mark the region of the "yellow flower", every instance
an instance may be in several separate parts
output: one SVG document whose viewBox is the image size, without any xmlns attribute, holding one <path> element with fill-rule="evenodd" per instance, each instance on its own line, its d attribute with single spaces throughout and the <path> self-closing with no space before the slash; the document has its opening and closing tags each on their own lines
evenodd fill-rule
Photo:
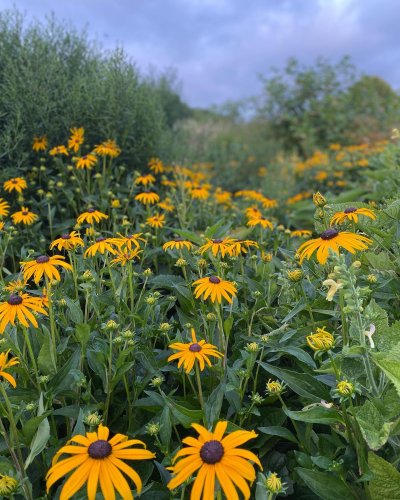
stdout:
<svg viewBox="0 0 400 500">
<path fill-rule="evenodd" d="M 64 261 L 65 257 L 61 255 L 55 255 L 50 257 L 46 255 L 42 255 L 33 260 L 25 262 L 20 262 L 22 269 L 24 280 L 28 281 L 33 276 L 35 284 L 38 284 L 42 277 L 45 276 L 50 280 L 54 279 L 59 281 L 61 278 L 60 274 L 57 268 L 59 266 L 67 270 L 72 270 L 72 266 L 68 263 Z"/>
<path fill-rule="evenodd" d="M 135 183 L 137 185 L 141 185 L 146 186 L 150 184 L 153 184 L 156 180 L 154 176 L 150 174 L 146 174 L 148 175 L 142 175 L 136 178 Z"/>
<path fill-rule="evenodd" d="M 0 217 L 5 217 L 9 214 L 9 210 L 10 206 L 7 201 L 6 201 L 1 198 L 0 199 Z"/>
<path fill-rule="evenodd" d="M 234 250 L 233 245 L 236 241 L 232 238 L 227 237 L 223 239 L 207 239 L 206 243 L 199 248 L 199 252 L 203 255 L 206 251 L 210 250 L 215 258 L 219 253 L 223 258 L 227 254 L 232 257 Z"/>
<path fill-rule="evenodd" d="M 169 249 L 173 250 L 174 249 L 180 250 L 187 249 L 189 252 L 193 247 L 193 243 L 189 241 L 182 238 L 176 238 L 176 239 L 166 242 L 162 247 L 165 252 Z"/>
<path fill-rule="evenodd" d="M 136 249 L 140 248 L 140 242 L 146 243 L 145 239 L 141 237 L 143 233 L 137 233 L 125 236 L 120 233 L 117 233 L 118 237 L 114 238 L 113 240 L 115 244 L 116 245 L 120 248 L 129 249 L 127 250 L 132 250 L 133 247 L 138 248 Z"/>
<path fill-rule="evenodd" d="M 216 190 L 216 191 L 214 194 L 215 199 L 218 204 L 230 204 L 232 196 L 233 195 L 229 192 L 228 191 Z"/>
<path fill-rule="evenodd" d="M 150 205 L 159 202 L 160 198 L 158 194 L 154 192 L 149 191 L 145 191 L 145 192 L 140 193 L 135 196 L 135 200 L 136 200 L 145 205 Z"/>
<path fill-rule="evenodd" d="M 7 497 L 9 496 L 17 490 L 18 485 L 18 481 L 13 477 L 7 475 L 1 474 L 0 475 L 0 495 Z"/>
<path fill-rule="evenodd" d="M 104 141 L 100 144 L 95 146 L 94 151 L 97 155 L 102 156 L 109 156 L 110 158 L 114 158 L 120 155 L 121 151 L 121 149 L 119 148 L 114 140 L 107 140 L 105 141 Z"/>
<path fill-rule="evenodd" d="M 44 134 L 44 136 L 34 136 L 32 147 L 33 151 L 37 152 L 46 150 L 48 143 L 47 138 Z"/>
<path fill-rule="evenodd" d="M 12 219 L 14 224 L 18 224 L 22 223 L 25 225 L 30 225 L 34 223 L 38 218 L 38 215 L 34 213 L 29 211 L 30 210 L 26 207 L 22 206 L 20 211 L 16 212 L 10 216 Z"/>
<path fill-rule="evenodd" d="M 319 192 L 317 192 L 313 194 L 313 202 L 316 207 L 320 207 L 320 208 L 324 207 L 327 203 L 327 201 L 325 197 Z"/>
<path fill-rule="evenodd" d="M 331 225 L 336 224 L 343 224 L 346 220 L 351 221 L 358 224 L 358 216 L 361 215 L 368 217 L 375 221 L 376 215 L 372 210 L 365 208 L 359 208 L 349 207 L 343 211 L 335 213 L 331 219 L 330 223 Z"/>
<path fill-rule="evenodd" d="M 300 237 L 307 238 L 311 237 L 312 233 L 312 231 L 310 230 L 293 230 L 295 231 L 291 231 L 291 237 Z"/>
<path fill-rule="evenodd" d="M 12 386 L 14 388 L 16 387 L 16 383 L 15 378 L 8 373 L 3 370 L 5 370 L 9 368 L 18 364 L 19 364 L 19 359 L 16 357 L 12 358 L 8 361 L 8 357 L 10 350 L 6 352 L 0 353 L 0 376 L 2 377 L 9 382 Z"/>
<path fill-rule="evenodd" d="M 180 368 L 182 364 L 186 373 L 190 373 L 196 361 L 197 361 L 202 372 L 205 368 L 205 363 L 211 366 L 210 356 L 218 358 L 223 357 L 223 354 L 218 351 L 216 346 L 207 343 L 203 340 L 197 341 L 195 331 L 192 327 L 191 331 L 192 341 L 191 343 L 185 343 L 177 342 L 169 345 L 169 349 L 177 350 L 178 352 L 169 356 L 168 361 L 172 361 L 178 359 L 178 368 Z"/>
<path fill-rule="evenodd" d="M 251 219 L 252 218 L 257 218 L 262 216 L 262 212 L 256 207 L 252 206 L 251 207 L 247 207 L 245 211 L 246 217 Z"/>
<path fill-rule="evenodd" d="M 63 250 L 72 250 L 78 246 L 84 246 L 84 242 L 80 237 L 78 232 L 74 231 L 70 233 L 64 233 L 57 239 L 52 242 L 50 246 L 51 251 L 55 246 L 59 251 Z"/>
<path fill-rule="evenodd" d="M 96 156 L 94 154 L 90 153 L 74 159 L 76 166 L 77 169 L 86 169 L 90 170 L 96 165 L 98 160 Z"/>
<path fill-rule="evenodd" d="M 15 294 L 21 292 L 26 286 L 26 282 L 19 279 L 12 281 L 10 281 L 3 289 L 9 292 Z"/>
<path fill-rule="evenodd" d="M 85 223 L 92 224 L 95 222 L 99 222 L 104 219 L 108 219 L 108 215 L 105 214 L 99 211 L 94 208 L 89 208 L 87 211 L 79 215 L 77 219 L 77 224 L 81 224 Z"/>
<path fill-rule="evenodd" d="M 148 165 L 151 171 L 155 174 L 159 174 L 164 172 L 165 170 L 165 168 L 161 160 L 157 158 L 151 158 L 148 163 Z"/>
<path fill-rule="evenodd" d="M 68 148 L 76 153 L 77 152 L 84 141 L 84 129 L 83 127 L 77 128 L 78 127 L 74 127 L 70 129 L 71 134 L 70 138 L 68 142 Z"/>
<path fill-rule="evenodd" d="M 372 240 L 364 236 L 346 231 L 343 233 L 331 228 L 321 233 L 319 238 L 309 240 L 303 243 L 297 250 L 300 256 L 300 263 L 302 263 L 305 258 L 310 259 L 313 253 L 317 250 L 316 256 L 319 263 L 324 264 L 326 263 L 330 250 L 339 255 L 339 248 L 342 247 L 353 254 L 358 250 L 364 250 L 368 248 L 368 245 L 372 244 Z"/>
<path fill-rule="evenodd" d="M 273 381 L 270 378 L 266 384 L 266 391 L 270 394 L 276 394 L 274 395 L 281 394 L 284 390 L 284 385 L 282 384 L 278 381 Z"/>
<path fill-rule="evenodd" d="M 30 322 L 34 327 L 38 328 L 38 323 L 32 311 L 46 315 L 47 313 L 42 306 L 42 302 L 40 298 L 36 297 L 33 297 L 26 293 L 18 295 L 14 294 L 10 295 L 8 301 L 2 302 L 0 304 L 0 334 L 4 333 L 5 328 L 8 324 L 15 325 L 16 318 L 24 327 L 28 328 Z"/>
<path fill-rule="evenodd" d="M 207 200 L 210 195 L 209 190 L 204 187 L 199 186 L 191 189 L 190 194 L 190 195 L 192 199 Z"/>
<path fill-rule="evenodd" d="M 323 286 L 329 287 L 326 298 L 327 301 L 332 301 L 334 296 L 339 289 L 343 288 L 343 283 L 336 282 L 332 279 L 328 279 L 323 282 Z"/>
<path fill-rule="evenodd" d="M 258 225 L 265 229 L 267 228 L 271 230 L 273 229 L 273 226 L 271 222 L 267 218 L 262 216 L 257 216 L 259 217 L 254 217 L 250 218 L 247 224 L 250 227 L 254 227 Z"/>
<path fill-rule="evenodd" d="M 268 198 L 269 197 L 263 197 L 261 200 L 263 208 L 267 209 L 276 207 L 278 204 L 276 200 Z"/>
<path fill-rule="evenodd" d="M 263 250 L 261 253 L 261 258 L 264 263 L 272 262 L 271 261 L 273 257 L 273 254 L 269 252 L 265 252 Z"/>
<path fill-rule="evenodd" d="M 167 212 L 171 212 L 175 209 L 174 205 L 171 204 L 169 198 L 166 198 L 164 201 L 157 203 L 157 206 L 163 210 Z"/>
<path fill-rule="evenodd" d="M 235 240 L 233 244 L 232 245 L 232 255 L 236 255 L 237 256 L 239 255 L 248 253 L 248 248 L 253 247 L 258 248 L 258 243 L 252 240 Z"/>
<path fill-rule="evenodd" d="M 27 184 L 25 179 L 20 177 L 15 177 L 17 178 L 12 178 L 8 180 L 3 183 L 4 190 L 10 193 L 13 191 L 15 191 L 21 194 L 23 190 L 27 188 Z"/>
<path fill-rule="evenodd" d="M 344 380 L 337 383 L 337 387 L 336 388 L 338 393 L 342 396 L 351 396 L 355 391 L 355 387 L 353 383 L 346 381 L 348 380 Z"/>
<path fill-rule="evenodd" d="M 88 247 L 84 253 L 84 258 L 90 257 L 94 257 L 98 253 L 102 255 L 106 252 L 109 252 L 114 255 L 118 252 L 112 245 L 117 245 L 115 238 L 99 237 L 101 238 L 97 238 L 95 243 Z"/>
<path fill-rule="evenodd" d="M 136 460 L 141 461 L 155 458 L 155 454 L 143 448 L 132 448 L 133 444 L 145 447 L 143 442 L 135 439 L 129 440 L 127 435 L 117 434 L 109 440 L 109 429 L 100 423 L 97 432 L 87 432 L 86 436 L 80 435 L 73 436 L 70 441 L 57 452 L 52 461 L 52 465 L 46 476 L 46 488 L 48 493 L 51 487 L 60 479 L 72 471 L 74 471 L 65 482 L 60 493 L 60 500 L 66 500 L 72 498 L 87 482 L 87 500 L 95 500 L 99 482 L 104 499 L 109 500 L 115 499 L 115 489 L 124 500 L 133 500 L 132 490 L 121 471 L 132 480 L 139 494 L 142 488 L 142 482 L 136 471 L 124 462 L 127 460 Z M 60 455 L 67 454 L 73 456 L 59 461 Z M 69 443 L 75 443 L 79 446 L 74 446 Z"/>
<path fill-rule="evenodd" d="M 62 155 L 69 156 L 69 154 L 67 148 L 63 145 L 58 145 L 60 146 L 53 147 L 49 152 L 49 153 L 51 156 Z"/>
<path fill-rule="evenodd" d="M 245 500 L 249 499 L 251 494 L 247 481 L 251 483 L 257 478 L 252 462 L 256 464 L 262 469 L 261 463 L 255 454 L 245 449 L 237 447 L 251 439 L 257 438 L 257 434 L 253 431 L 238 430 L 224 436 L 229 422 L 219 421 L 216 425 L 214 432 L 210 432 L 204 427 L 198 424 L 191 424 L 199 435 L 197 439 L 193 437 L 183 438 L 182 443 L 189 445 L 177 452 L 173 460 L 173 478 L 167 485 L 169 489 L 173 490 L 190 478 L 194 472 L 198 471 L 191 493 L 191 499 L 214 500 L 217 480 L 227 499 L 232 500 L 238 499 L 237 488 L 241 491 Z"/>
<path fill-rule="evenodd" d="M 201 295 L 204 301 L 210 298 L 213 303 L 216 301 L 221 304 L 223 297 L 229 302 L 227 303 L 232 303 L 232 299 L 236 296 L 237 290 L 233 283 L 226 281 L 222 279 L 217 276 L 211 276 L 196 280 L 192 285 L 196 287 L 194 291 L 195 297 L 197 300 Z"/>
<path fill-rule="evenodd" d="M 298 282 L 303 278 L 303 274 L 302 270 L 298 269 L 294 269 L 296 270 L 291 270 L 287 271 L 287 276 L 290 281 L 294 282 Z"/>
<path fill-rule="evenodd" d="M 155 228 L 162 228 L 165 224 L 165 216 L 162 214 L 157 214 L 153 216 L 146 219 L 146 222 L 150 227 Z"/>
<path fill-rule="evenodd" d="M 316 333 L 310 335 L 306 337 L 307 343 L 312 350 L 317 351 L 327 351 L 331 349 L 334 345 L 334 336 L 330 333 L 325 330 L 325 327 L 321 328 L 317 328 Z"/>
<path fill-rule="evenodd" d="M 130 261 L 136 258 L 140 259 L 139 255 L 142 251 L 137 249 L 133 250 L 125 249 L 123 250 L 117 250 L 115 258 L 111 260 L 111 265 L 120 263 L 123 267 L 124 266 Z"/>
<path fill-rule="evenodd" d="M 275 494 L 276 494 L 282 491 L 282 482 L 281 480 L 276 473 L 270 473 L 267 478 L 266 481 L 265 485 L 268 490 Z"/>
</svg>

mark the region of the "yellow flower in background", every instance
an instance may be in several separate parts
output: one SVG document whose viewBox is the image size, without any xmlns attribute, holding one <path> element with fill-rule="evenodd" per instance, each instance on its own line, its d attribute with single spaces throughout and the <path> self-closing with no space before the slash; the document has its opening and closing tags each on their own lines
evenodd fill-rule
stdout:
<svg viewBox="0 0 400 500">
<path fill-rule="evenodd" d="M 122 250 L 118 249 L 115 254 L 116 256 L 115 258 L 111 260 L 111 265 L 118 264 L 122 264 L 120 265 L 124 266 L 129 262 L 132 260 L 137 259 L 135 258 L 140 259 L 140 253 L 143 251 L 136 249 L 133 250 L 127 249 Z"/>
<path fill-rule="evenodd" d="M 142 441 L 134 439 L 129 440 L 127 435 L 117 434 L 109 440 L 109 429 L 100 423 L 97 432 L 87 432 L 86 436 L 80 435 L 73 436 L 68 443 L 57 452 L 52 461 L 52 465 L 46 476 L 46 489 L 48 494 L 51 487 L 61 478 L 74 471 L 64 483 L 60 495 L 60 500 L 66 500 L 71 498 L 87 483 L 87 500 L 95 500 L 99 482 L 104 500 L 115 500 L 115 491 L 117 491 L 124 500 L 133 500 L 132 490 L 122 472 L 131 479 L 139 494 L 142 489 L 142 482 L 137 472 L 124 462 L 128 460 L 147 460 L 155 458 L 155 454 L 145 449 L 145 445 Z M 59 460 L 62 454 L 72 455 L 68 458 Z M 134 445 L 144 446 L 142 448 L 133 448 Z M 78 446 L 70 445 L 75 442 Z"/>
<path fill-rule="evenodd" d="M 233 283 L 226 281 L 222 279 L 217 276 L 211 276 L 196 280 L 192 285 L 196 287 L 194 291 L 195 297 L 197 299 L 201 296 L 204 301 L 210 298 L 213 303 L 216 301 L 217 303 L 221 303 L 223 298 L 229 303 L 232 303 L 233 297 L 236 297 L 237 290 Z"/>
<path fill-rule="evenodd" d="M 269 379 L 267 383 L 266 384 L 266 389 L 267 393 L 274 395 L 281 394 L 284 390 L 284 385 L 280 382 Z"/>
<path fill-rule="evenodd" d="M 177 452 L 173 459 L 173 477 L 167 486 L 171 490 L 175 489 L 187 480 L 197 471 L 197 475 L 191 490 L 191 499 L 214 500 L 217 480 L 227 499 L 234 500 L 239 498 L 237 488 L 242 494 L 244 499 L 248 500 L 251 494 L 248 482 L 252 483 L 257 478 L 253 463 L 258 465 L 262 469 L 261 463 L 255 454 L 245 449 L 237 447 L 258 436 L 254 431 L 238 430 L 224 436 L 228 425 L 227 421 L 220 421 L 216 424 L 214 432 L 210 432 L 204 427 L 198 424 L 191 424 L 198 434 L 198 438 L 190 437 L 185 438 L 181 441 L 188 446 Z"/>
<path fill-rule="evenodd" d="M 109 140 L 104 141 L 100 144 L 95 146 L 94 151 L 97 155 L 102 156 L 109 156 L 110 158 L 114 158 L 120 155 L 121 151 L 121 149 L 119 148 L 114 140 L 109 139 Z"/>
<path fill-rule="evenodd" d="M 148 165 L 151 171 L 155 174 L 157 174 L 164 173 L 165 169 L 165 168 L 161 160 L 157 158 L 151 158 L 148 163 Z"/>
<path fill-rule="evenodd" d="M 34 223 L 38 218 L 38 215 L 32 212 L 26 207 L 22 206 L 20 211 L 13 213 L 11 216 L 12 219 L 14 224 L 19 224 L 30 225 Z"/>
<path fill-rule="evenodd" d="M 174 211 L 175 207 L 176 206 L 172 205 L 169 198 L 166 198 L 165 200 L 158 203 L 157 204 L 158 207 L 167 212 L 171 212 Z"/>
<path fill-rule="evenodd" d="M 278 203 L 276 202 L 278 201 L 267 197 L 263 197 L 261 201 L 262 203 L 263 208 L 267 209 L 277 207 Z"/>
<path fill-rule="evenodd" d="M 8 324 L 15 325 L 15 321 L 18 320 L 21 324 L 27 328 L 28 328 L 30 323 L 36 328 L 38 328 L 38 324 L 34 314 L 31 311 L 47 315 L 47 313 L 43 306 L 40 298 L 31 296 L 26 293 L 21 294 L 12 294 L 7 301 L 0 303 L 0 334 L 4 333 L 5 328 Z"/>
<path fill-rule="evenodd" d="M 82 127 L 74 127 L 70 129 L 70 131 L 71 135 L 69 140 L 68 141 L 68 148 L 76 153 L 77 152 L 84 141 L 84 128 Z"/>
<path fill-rule="evenodd" d="M 86 154 L 80 157 L 76 157 L 74 160 L 77 169 L 85 169 L 90 170 L 96 165 L 98 161 L 97 156 L 91 153 Z"/>
<path fill-rule="evenodd" d="M 316 332 L 306 337 L 307 343 L 312 350 L 317 351 L 327 351 L 331 349 L 334 345 L 335 340 L 333 335 L 325 330 L 325 327 L 321 328 L 317 328 Z"/>
<path fill-rule="evenodd" d="M 0 217 L 5 217 L 9 214 L 9 210 L 10 206 L 9 203 L 1 198 L 0 199 Z"/>
<path fill-rule="evenodd" d="M 248 253 L 248 249 L 251 247 L 258 248 L 258 243 L 252 240 L 235 240 L 233 244 L 232 245 L 232 255 L 236 255 L 237 256 L 239 255 Z"/>
<path fill-rule="evenodd" d="M 300 256 L 300 263 L 302 263 L 305 258 L 310 259 L 314 252 L 317 251 L 316 258 L 321 265 L 325 264 L 329 255 L 329 250 L 332 250 L 334 253 L 339 254 L 339 249 L 343 248 L 353 254 L 358 250 L 365 250 L 372 244 L 372 240 L 362 235 L 346 231 L 340 232 L 331 228 L 321 233 L 319 238 L 309 240 L 303 243 L 297 250 Z"/>
<path fill-rule="evenodd" d="M 338 224 L 342 224 L 347 221 L 351 221 L 358 224 L 358 218 L 360 214 L 373 220 L 376 220 L 376 215 L 373 210 L 366 208 L 360 208 L 350 207 L 342 211 L 335 213 L 330 222 L 331 225 Z"/>
<path fill-rule="evenodd" d="M 61 277 L 57 267 L 61 267 L 72 272 L 72 267 L 69 263 L 65 262 L 65 257 L 61 255 L 55 255 L 50 257 L 46 255 L 42 255 L 33 260 L 25 262 L 20 262 L 22 269 L 24 280 L 28 281 L 33 276 L 35 284 L 38 284 L 42 277 L 45 276 L 50 280 L 54 279 L 58 281 L 62 278 Z"/>
<path fill-rule="evenodd" d="M 190 193 L 191 198 L 194 199 L 203 200 L 203 201 L 208 199 L 210 195 L 210 193 L 208 189 L 204 187 L 200 186 L 191 189 L 189 195 Z"/>
<path fill-rule="evenodd" d="M 187 249 L 189 252 L 193 247 L 193 243 L 189 241 L 182 238 L 176 238 L 174 239 L 169 241 L 165 243 L 162 247 L 165 252 L 169 249 L 174 250 L 174 249 L 179 250 Z"/>
<path fill-rule="evenodd" d="M 150 205 L 159 202 L 160 198 L 158 194 L 154 192 L 149 191 L 145 191 L 145 192 L 140 193 L 135 196 L 135 200 L 145 205 Z"/>
<path fill-rule="evenodd" d="M 51 156 L 55 156 L 60 155 L 69 156 L 69 153 L 67 149 L 64 145 L 58 145 L 60 146 L 53 147 L 49 152 L 49 153 Z"/>
<path fill-rule="evenodd" d="M 14 377 L 5 371 L 6 370 L 11 367 L 16 365 L 19 364 L 19 359 L 16 357 L 9 359 L 8 360 L 8 356 L 10 351 L 9 349 L 7 352 L 0 353 L 0 377 L 2 377 L 9 382 L 12 386 L 14 389 L 16 386 L 16 382 Z"/>
<path fill-rule="evenodd" d="M 77 231 L 73 231 L 70 233 L 64 233 L 57 239 L 52 242 L 50 246 L 50 251 L 56 246 L 59 251 L 64 250 L 72 250 L 79 246 L 84 246 L 84 243 L 82 239 Z"/>
<path fill-rule="evenodd" d="M 292 236 L 290 237 L 299 237 L 308 238 L 312 236 L 312 231 L 310 230 L 293 230 L 290 235 Z"/>
<path fill-rule="evenodd" d="M 95 222 L 100 222 L 101 220 L 108 219 L 109 216 L 99 211 L 94 208 L 90 208 L 85 212 L 84 212 L 78 216 L 77 221 L 78 224 L 89 223 L 87 224 L 92 224 Z"/>
<path fill-rule="evenodd" d="M 154 176 L 150 174 L 146 174 L 148 175 L 142 175 L 136 178 L 135 183 L 135 185 L 142 185 L 146 187 L 147 186 L 154 183 L 156 180 Z"/>
<path fill-rule="evenodd" d="M 117 246 L 116 239 L 114 238 L 101 237 L 96 239 L 95 243 L 88 247 L 84 253 L 84 258 L 93 257 L 98 254 L 98 253 L 102 255 L 108 252 L 114 255 L 118 252 L 113 246 Z"/>
<path fill-rule="evenodd" d="M 190 373 L 196 361 L 197 361 L 202 372 L 205 368 L 205 364 L 211 367 L 211 363 L 209 356 L 220 358 L 224 355 L 218 351 L 216 346 L 209 344 L 204 340 L 197 341 L 195 331 L 192 327 L 191 331 L 192 343 L 186 343 L 176 342 L 169 345 L 169 348 L 173 350 L 177 350 L 178 352 L 169 356 L 167 361 L 179 360 L 178 363 L 178 369 L 183 365 L 186 373 Z"/>
<path fill-rule="evenodd" d="M 27 183 L 25 179 L 21 177 L 15 177 L 17 178 L 12 178 L 8 180 L 3 183 L 4 190 L 10 193 L 13 191 L 15 191 L 21 194 L 23 190 L 27 188 Z"/>
<path fill-rule="evenodd" d="M 219 253 L 223 258 L 227 254 L 232 257 L 234 250 L 232 245 L 235 243 L 235 239 L 228 237 L 226 237 L 222 239 L 207 239 L 206 243 L 199 248 L 199 251 L 202 255 L 210 249 L 212 254 L 215 258 Z"/>
<path fill-rule="evenodd" d="M 265 217 L 261 216 L 257 217 L 251 217 L 247 223 L 248 227 L 254 227 L 259 225 L 263 228 L 272 230 L 273 228 L 272 222 Z"/>
<path fill-rule="evenodd" d="M 344 380 L 339 382 L 338 381 L 336 389 L 339 394 L 340 395 L 345 397 L 353 395 L 355 391 L 355 387 L 354 384 L 346 380 Z"/>
<path fill-rule="evenodd" d="M 262 217 L 262 213 L 257 207 L 251 206 L 252 207 L 247 207 L 245 210 L 246 217 L 252 219 L 250 218 L 255 218 Z"/>
<path fill-rule="evenodd" d="M 137 233 L 125 236 L 120 233 L 117 233 L 118 237 L 112 239 L 117 247 L 132 250 L 134 246 L 136 249 L 140 248 L 140 242 L 146 243 L 146 239 L 142 238 L 142 233 Z"/>
<path fill-rule="evenodd" d="M 26 287 L 27 283 L 26 282 L 19 279 L 11 281 L 4 287 L 4 290 L 9 292 L 12 294 L 17 294 L 22 291 Z"/>
<path fill-rule="evenodd" d="M 44 136 L 34 136 L 33 140 L 32 149 L 33 151 L 37 152 L 41 151 L 45 151 L 47 147 L 48 143 L 48 141 L 46 135 L 42 135 Z"/>
<path fill-rule="evenodd" d="M 267 478 L 265 484 L 266 488 L 271 492 L 274 494 L 277 494 L 283 490 L 282 480 L 278 477 L 277 473 L 270 473 Z"/>
<path fill-rule="evenodd" d="M 18 482 L 14 477 L 3 474 L 0 474 L 0 495 L 5 496 L 9 496 L 17 490 L 18 486 Z"/>
<path fill-rule="evenodd" d="M 155 215 L 150 217 L 146 219 L 146 222 L 150 227 L 159 229 L 163 227 L 165 224 L 165 216 L 162 214 L 157 214 Z"/>
</svg>

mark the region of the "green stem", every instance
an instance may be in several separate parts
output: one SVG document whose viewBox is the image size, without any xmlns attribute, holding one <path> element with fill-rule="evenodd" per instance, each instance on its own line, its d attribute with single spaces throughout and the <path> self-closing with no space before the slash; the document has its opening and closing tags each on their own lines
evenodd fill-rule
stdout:
<svg viewBox="0 0 400 500">
<path fill-rule="evenodd" d="M 198 364 L 198 362 L 195 362 L 195 367 L 196 377 L 198 388 L 199 398 L 200 404 L 203 414 L 203 421 L 205 425 L 206 427 L 207 425 L 205 413 L 204 402 L 201 383 L 200 370 Z"/>
</svg>

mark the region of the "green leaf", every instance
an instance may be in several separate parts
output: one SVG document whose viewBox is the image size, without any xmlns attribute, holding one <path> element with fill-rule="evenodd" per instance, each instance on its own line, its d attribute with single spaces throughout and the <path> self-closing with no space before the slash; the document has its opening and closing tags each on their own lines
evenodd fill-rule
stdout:
<svg viewBox="0 0 400 500">
<path fill-rule="evenodd" d="M 317 406 L 309 408 L 300 411 L 291 411 L 285 408 L 284 410 L 287 416 L 291 419 L 309 423 L 330 424 L 338 423 L 339 422 L 344 423 L 343 419 L 339 412 L 333 408 L 326 408 L 322 406 Z"/>
<path fill-rule="evenodd" d="M 51 335 L 49 330 L 45 326 L 41 326 L 44 334 L 41 347 L 39 353 L 37 363 L 38 361 L 38 367 L 40 371 L 47 375 L 54 375 L 56 372 L 56 363 L 54 359 L 53 350 L 51 346 Z"/>
<path fill-rule="evenodd" d="M 187 230 L 173 228 L 173 232 L 177 234 L 181 237 L 190 241 L 198 245 L 202 245 L 203 243 L 203 239 L 195 233 L 191 231 Z"/>
<path fill-rule="evenodd" d="M 304 299 L 300 299 L 300 300 L 296 305 L 296 306 L 292 308 L 290 313 L 282 320 L 282 323 L 286 323 L 300 312 L 307 308 L 307 303 Z"/>
<path fill-rule="evenodd" d="M 79 411 L 78 417 L 72 433 L 72 436 L 81 435 L 85 435 L 86 432 L 85 427 L 83 421 L 83 412 L 82 407 Z"/>
<path fill-rule="evenodd" d="M 223 401 L 226 388 L 225 384 L 221 383 L 215 388 L 208 398 L 205 407 L 205 415 L 206 421 L 209 425 L 213 425 L 219 417 Z"/>
<path fill-rule="evenodd" d="M 75 329 L 75 333 L 77 340 L 81 343 L 83 351 L 85 351 L 87 343 L 88 343 L 90 337 L 91 329 L 89 324 L 83 323 L 79 323 L 81 324 L 77 324 Z"/>
<path fill-rule="evenodd" d="M 383 417 L 373 403 L 367 400 L 362 407 L 357 410 L 356 419 L 360 427 L 362 434 L 368 445 L 373 450 L 377 450 L 383 446 L 387 441 L 389 437 L 391 428 L 391 424 L 384 421 Z"/>
<path fill-rule="evenodd" d="M 279 367 L 263 362 L 258 363 L 268 372 L 282 380 L 295 392 L 299 395 L 314 402 L 319 402 L 323 399 L 326 400 L 330 399 L 328 387 L 315 379 L 312 375 L 279 368 Z"/>
<path fill-rule="evenodd" d="M 27 443 L 29 443 L 32 441 L 34 434 L 37 430 L 40 424 L 46 417 L 52 413 L 51 411 L 47 411 L 45 412 L 39 416 L 34 417 L 30 418 L 27 422 L 25 422 L 22 428 L 22 432 L 24 436 Z"/>
<path fill-rule="evenodd" d="M 26 470 L 37 455 L 39 455 L 44 449 L 50 437 L 50 426 L 47 418 L 44 418 L 38 426 L 37 431 L 30 445 L 30 451 L 24 466 Z M 38 411 L 37 416 L 39 417 L 44 414 L 43 397 L 43 393 L 41 393 L 39 398 Z"/>
<path fill-rule="evenodd" d="M 278 436 L 283 438 L 294 443 L 298 444 L 298 441 L 296 437 L 289 430 L 284 427 L 276 426 L 270 426 L 268 427 L 259 427 L 258 429 L 262 432 L 269 435 L 274 436 Z"/>
<path fill-rule="evenodd" d="M 375 363 L 385 374 L 394 385 L 399 395 L 400 395 L 400 353 L 396 350 L 390 353 L 383 352 L 379 353 L 372 353 L 372 358 Z"/>
<path fill-rule="evenodd" d="M 297 467 L 296 471 L 310 489 L 320 498 L 324 500 L 339 500 L 337 499 L 349 500 L 357 497 L 347 484 L 342 479 L 327 472 L 323 472 Z"/>
<path fill-rule="evenodd" d="M 372 452 L 368 452 L 368 464 L 374 476 L 369 485 L 369 489 L 372 500 L 393 500 L 400 497 L 400 472 L 391 464 L 382 458 Z"/>
<path fill-rule="evenodd" d="M 70 317 L 73 322 L 78 324 L 83 322 L 83 314 L 78 301 L 71 300 L 68 296 L 64 296 L 66 303 L 70 313 Z"/>
</svg>

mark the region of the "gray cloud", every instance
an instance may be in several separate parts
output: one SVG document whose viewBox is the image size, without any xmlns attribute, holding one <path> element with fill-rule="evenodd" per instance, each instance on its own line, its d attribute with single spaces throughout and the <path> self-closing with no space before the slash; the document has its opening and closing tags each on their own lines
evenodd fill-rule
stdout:
<svg viewBox="0 0 400 500">
<path fill-rule="evenodd" d="M 58 18 L 69 20 L 78 27 L 88 25 L 90 34 L 97 37 L 108 49 L 121 44 L 145 72 L 152 65 L 160 70 L 175 66 L 183 83 L 183 96 L 192 105 L 205 106 L 231 99 L 238 99 L 253 95 L 260 91 L 260 83 L 257 74 L 267 72 L 271 66 L 282 67 L 291 55 L 306 63 L 312 63 L 319 55 L 336 62 L 347 53 L 362 72 L 381 76 L 396 88 L 400 86 L 400 68 L 398 64 L 400 11 L 397 0 L 247 0 L 113 0 L 60 1 L 0 0 L 0 9 L 15 7 L 40 20 L 45 14 L 54 11 Z"/>
</svg>

